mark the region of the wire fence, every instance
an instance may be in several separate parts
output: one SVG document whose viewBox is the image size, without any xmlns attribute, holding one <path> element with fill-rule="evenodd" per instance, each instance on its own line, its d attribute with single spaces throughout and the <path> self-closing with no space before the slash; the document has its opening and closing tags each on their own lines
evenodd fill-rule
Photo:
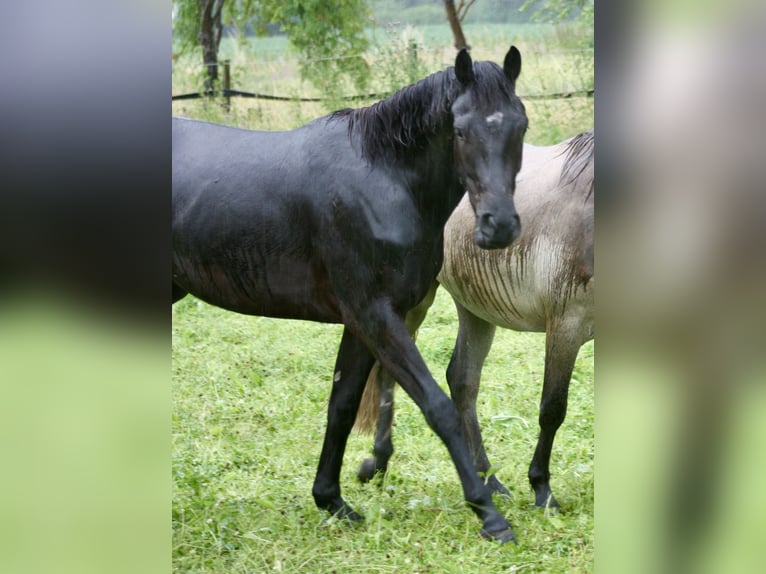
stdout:
<svg viewBox="0 0 766 574">
<path fill-rule="evenodd" d="M 217 62 L 218 78 L 211 87 L 206 82 L 205 65 L 193 62 L 191 57 L 173 58 L 174 91 L 171 95 L 174 114 L 255 129 L 281 130 L 294 128 L 340 107 L 363 105 L 384 99 L 395 93 L 399 85 L 405 85 L 415 69 L 424 74 L 449 66 L 454 56 L 451 47 L 425 48 L 419 45 L 417 50 L 391 50 L 372 53 L 370 68 L 374 73 L 368 89 L 355 90 L 351 82 L 324 93 L 315 86 L 306 86 L 297 72 L 306 61 L 284 56 L 284 52 L 273 51 L 279 57 L 264 57 L 262 52 L 257 59 L 243 50 L 233 53 L 234 60 L 225 57 Z M 537 145 L 548 145 L 592 127 L 594 103 L 592 49 L 546 49 L 526 51 L 526 71 L 521 90 L 516 92 L 525 104 L 530 123 L 528 141 Z M 492 54 L 480 54 L 490 60 Z M 244 85 L 253 82 L 258 85 Z"/>
<path fill-rule="evenodd" d="M 288 96 L 248 92 L 227 88 L 223 88 L 219 90 L 207 90 L 171 96 L 173 101 L 190 100 L 194 99 L 220 97 L 228 98 L 235 97 L 253 98 L 263 100 L 293 102 L 317 102 L 330 101 L 330 98 L 312 97 Z M 543 100 L 566 99 L 577 97 L 594 97 L 594 89 L 583 90 L 546 94 L 540 94 L 518 95 L 522 100 Z M 343 96 L 332 100 L 355 101 L 360 100 L 379 99 L 389 96 L 391 93 L 372 93 L 366 94 Z"/>
<path fill-rule="evenodd" d="M 233 97 L 238 97 L 272 101 L 297 102 L 310 102 L 315 103 L 333 100 L 352 101 L 381 99 L 390 96 L 392 92 L 360 94 L 330 98 L 320 97 L 285 96 L 238 90 L 231 87 L 230 61 L 225 60 L 216 65 L 223 68 L 222 79 L 222 86 L 218 89 L 210 89 L 171 96 L 172 101 L 177 101 L 221 97 L 227 101 Z M 578 97 L 594 98 L 594 88 L 544 94 L 519 94 L 520 98 L 526 100 L 547 100 L 566 99 Z"/>
</svg>

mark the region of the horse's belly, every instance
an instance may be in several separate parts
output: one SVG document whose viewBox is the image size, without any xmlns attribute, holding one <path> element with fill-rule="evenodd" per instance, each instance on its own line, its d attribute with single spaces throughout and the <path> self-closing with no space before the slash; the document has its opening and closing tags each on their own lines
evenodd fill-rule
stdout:
<svg viewBox="0 0 766 574">
<path fill-rule="evenodd" d="M 537 292 L 525 286 L 514 283 L 507 277 L 491 276 L 488 283 L 485 278 L 458 286 L 447 279 L 440 277 L 442 284 L 462 306 L 478 317 L 497 326 L 518 331 L 543 332 L 547 329 L 545 311 Z"/>
<path fill-rule="evenodd" d="M 176 284 L 193 295 L 211 304 L 233 311 L 246 314 L 334 323 L 342 322 L 336 299 L 323 274 L 304 262 L 282 257 L 275 261 L 264 261 L 242 260 L 233 266 L 230 260 L 224 263 L 217 259 L 203 263 L 177 255 L 174 261 L 173 279 Z"/>
<path fill-rule="evenodd" d="M 568 299 L 582 295 L 568 285 L 567 262 L 566 250 L 562 244 L 539 237 L 526 248 L 515 245 L 508 249 L 496 251 L 482 251 L 467 242 L 458 245 L 463 249 L 452 249 L 447 252 L 444 265 L 438 279 L 458 302 L 478 317 L 498 326 L 519 331 L 546 332 L 548 321 L 552 316 L 563 312 Z"/>
</svg>

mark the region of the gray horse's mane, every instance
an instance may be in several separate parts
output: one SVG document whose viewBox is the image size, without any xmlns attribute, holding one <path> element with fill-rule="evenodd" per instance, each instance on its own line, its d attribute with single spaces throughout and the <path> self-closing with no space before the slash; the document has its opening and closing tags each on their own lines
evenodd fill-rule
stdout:
<svg viewBox="0 0 766 574">
<path fill-rule="evenodd" d="M 561 173 L 560 179 L 561 185 L 570 185 L 575 189 L 581 189 L 586 192 L 586 199 L 590 197 L 594 192 L 594 129 L 592 128 L 570 139 L 562 153 L 566 153 L 566 158 Z"/>
</svg>

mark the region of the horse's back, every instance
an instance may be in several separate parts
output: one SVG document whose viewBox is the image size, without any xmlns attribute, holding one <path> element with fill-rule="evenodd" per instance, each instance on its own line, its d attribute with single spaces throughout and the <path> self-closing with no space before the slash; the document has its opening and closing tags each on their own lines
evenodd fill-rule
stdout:
<svg viewBox="0 0 766 574">
<path fill-rule="evenodd" d="M 234 189 L 225 184 L 248 185 L 256 194 L 264 177 L 276 180 L 289 173 L 290 161 L 300 151 L 301 135 L 298 131 L 284 132 L 253 131 L 199 121 L 173 117 L 172 154 L 172 166 L 174 200 L 177 195 L 201 194 L 208 191 L 217 197 Z"/>
</svg>

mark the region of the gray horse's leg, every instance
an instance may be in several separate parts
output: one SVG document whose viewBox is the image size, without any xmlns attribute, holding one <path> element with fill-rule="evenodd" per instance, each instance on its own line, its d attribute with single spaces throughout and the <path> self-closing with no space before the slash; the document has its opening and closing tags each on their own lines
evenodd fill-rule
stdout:
<svg viewBox="0 0 766 574">
<path fill-rule="evenodd" d="M 447 378 L 452 398 L 461 416 L 461 426 L 471 454 L 479 472 L 486 473 L 491 467 L 484 447 L 476 411 L 476 403 L 483 364 L 491 348 L 495 332 L 496 326 L 479 318 L 455 301 L 459 319 L 459 330 L 454 350 L 447 371 Z M 487 485 L 492 492 L 509 495 L 508 489 L 492 474 L 486 480 Z"/>
<path fill-rule="evenodd" d="M 539 415 L 540 434 L 528 474 L 531 486 L 535 493 L 535 506 L 557 508 L 559 504 L 553 495 L 550 486 L 550 478 L 549 463 L 555 434 L 565 418 L 567 407 L 569 385 L 575 361 L 582 341 L 554 325 L 549 325 L 546 336 L 546 349 L 544 379 Z"/>
<path fill-rule="evenodd" d="M 379 411 L 373 447 L 373 457 L 364 459 L 358 471 L 358 477 L 361 482 L 369 482 L 376 474 L 386 472 L 388 462 L 393 454 L 392 431 L 394 412 L 394 399 L 395 379 L 377 363 L 373 369 L 374 381 L 378 389 Z M 405 321 L 408 330 L 414 340 L 416 339 L 417 331 L 424 320 L 430 307 L 433 303 L 438 286 L 438 282 L 434 282 L 427 294 L 419 304 L 407 313 Z"/>
</svg>

